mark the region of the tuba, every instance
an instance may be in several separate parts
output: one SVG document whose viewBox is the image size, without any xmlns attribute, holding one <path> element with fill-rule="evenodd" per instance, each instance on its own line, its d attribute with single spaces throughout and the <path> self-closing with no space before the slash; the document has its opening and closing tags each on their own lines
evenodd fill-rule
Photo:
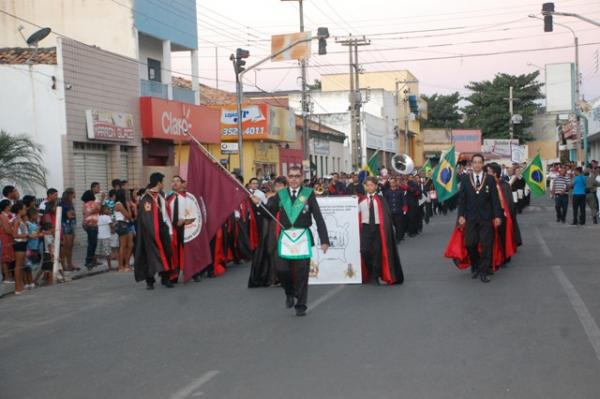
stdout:
<svg viewBox="0 0 600 399">
<path fill-rule="evenodd" d="M 392 157 L 391 161 L 391 165 L 394 170 L 399 174 L 404 175 L 409 175 L 413 173 L 415 169 L 414 166 L 414 162 L 411 157 L 405 154 L 397 154 Z"/>
</svg>

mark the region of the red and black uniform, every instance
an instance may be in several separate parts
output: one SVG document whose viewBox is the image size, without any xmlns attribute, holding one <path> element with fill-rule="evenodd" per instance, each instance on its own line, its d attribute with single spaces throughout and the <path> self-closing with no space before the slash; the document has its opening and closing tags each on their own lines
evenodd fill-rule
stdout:
<svg viewBox="0 0 600 399">
<path fill-rule="evenodd" d="M 391 221 L 391 213 L 385 200 L 376 193 L 359 197 L 359 211 L 361 250 L 363 282 L 368 282 L 371 277 L 378 283 L 380 277 L 386 284 L 403 284 L 404 277 Z"/>
<path fill-rule="evenodd" d="M 150 284 L 154 284 L 156 272 L 160 274 L 163 281 L 167 279 L 169 275 L 173 270 L 172 262 L 171 239 L 171 226 L 168 214 L 166 208 L 166 201 L 160 193 L 154 191 L 148 190 L 141 198 L 138 211 L 137 224 L 137 237 L 135 259 L 134 265 L 136 281 L 145 281 Z"/>
</svg>

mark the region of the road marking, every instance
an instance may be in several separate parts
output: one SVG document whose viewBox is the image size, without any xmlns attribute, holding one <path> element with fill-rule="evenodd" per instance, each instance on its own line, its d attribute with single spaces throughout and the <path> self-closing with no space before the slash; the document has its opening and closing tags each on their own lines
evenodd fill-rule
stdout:
<svg viewBox="0 0 600 399">
<path fill-rule="evenodd" d="M 538 227 L 535 227 L 534 232 L 537 240 L 541 247 L 542 251 L 546 257 L 552 257 L 552 254 L 540 231 Z"/>
<path fill-rule="evenodd" d="M 313 310 L 340 292 L 344 289 L 345 285 L 338 285 L 337 287 L 330 291 L 326 294 L 320 297 L 310 305 L 309 311 Z"/>
<path fill-rule="evenodd" d="M 188 385 L 182 388 L 172 395 L 171 394 L 170 399 L 186 399 L 192 394 L 199 388 L 206 383 L 216 376 L 220 372 L 216 370 L 211 370 L 213 371 L 209 371 Z"/>
<path fill-rule="evenodd" d="M 556 277 L 559 281 L 579 319 L 594 350 L 599 361 L 600 361 L 600 330 L 589 310 L 573 285 L 564 273 L 560 266 L 553 266 L 552 269 Z"/>
</svg>

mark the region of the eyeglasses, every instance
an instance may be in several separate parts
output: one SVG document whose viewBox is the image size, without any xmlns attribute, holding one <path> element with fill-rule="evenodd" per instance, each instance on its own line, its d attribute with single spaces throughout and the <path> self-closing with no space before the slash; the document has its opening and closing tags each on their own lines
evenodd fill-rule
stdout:
<svg viewBox="0 0 600 399">
<path fill-rule="evenodd" d="M 299 174 L 296 174 L 292 175 L 288 175 L 289 178 L 299 178 L 303 177 Z"/>
</svg>

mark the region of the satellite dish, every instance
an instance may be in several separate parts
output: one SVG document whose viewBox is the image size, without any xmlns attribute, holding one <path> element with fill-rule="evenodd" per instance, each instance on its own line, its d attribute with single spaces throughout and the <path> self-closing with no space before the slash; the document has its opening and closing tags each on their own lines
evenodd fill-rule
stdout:
<svg viewBox="0 0 600 399">
<path fill-rule="evenodd" d="M 33 47 L 37 47 L 38 43 L 45 38 L 51 33 L 51 29 L 47 27 L 39 30 L 35 32 L 26 39 L 28 46 Z"/>
</svg>

